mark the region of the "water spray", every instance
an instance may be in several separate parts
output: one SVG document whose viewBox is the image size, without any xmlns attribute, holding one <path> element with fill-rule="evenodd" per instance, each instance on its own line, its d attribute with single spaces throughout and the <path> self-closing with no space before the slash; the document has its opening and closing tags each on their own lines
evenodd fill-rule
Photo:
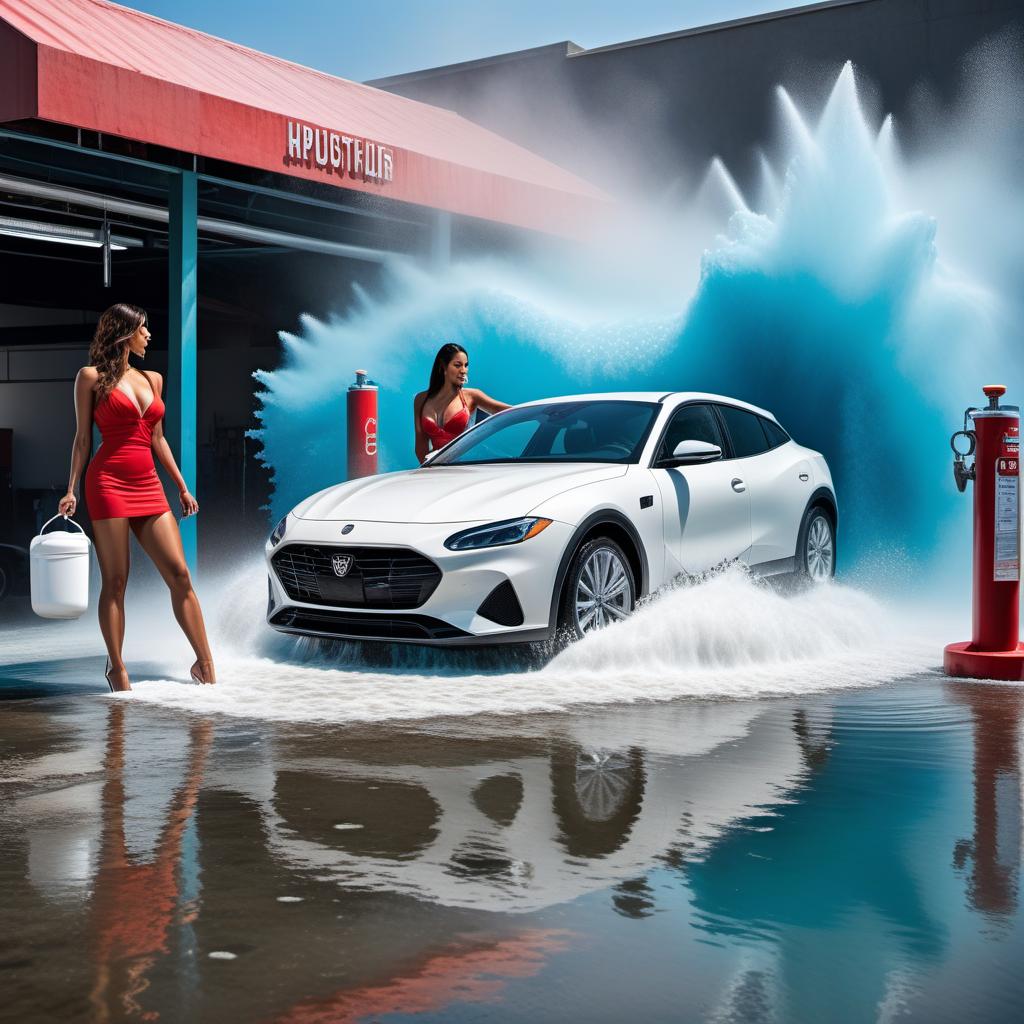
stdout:
<svg viewBox="0 0 1024 1024">
<path fill-rule="evenodd" d="M 968 408 L 964 414 L 964 427 L 950 438 L 954 454 L 954 478 L 961 493 L 971 481 L 974 485 L 973 618 L 972 641 L 947 645 L 944 652 L 944 669 L 948 675 L 1024 682 L 1024 645 L 1019 642 L 1020 529 L 1019 480 L 1019 407 L 998 404 L 1007 389 L 1002 385 L 990 385 L 983 388 L 989 404 L 984 408 Z"/>
</svg>

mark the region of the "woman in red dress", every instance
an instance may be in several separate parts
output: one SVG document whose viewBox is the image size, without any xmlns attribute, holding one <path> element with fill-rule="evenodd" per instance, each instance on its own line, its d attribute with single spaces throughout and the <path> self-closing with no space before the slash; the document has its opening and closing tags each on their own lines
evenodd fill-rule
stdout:
<svg viewBox="0 0 1024 1024">
<path fill-rule="evenodd" d="M 90 350 L 90 364 L 79 371 L 75 384 L 76 429 L 68 490 L 59 503 L 59 512 L 71 516 L 76 511 L 78 483 L 90 453 L 94 420 L 103 440 L 85 475 L 85 492 L 102 579 L 97 616 L 110 658 L 106 676 L 112 691 L 132 689 L 122 655 L 125 626 L 124 597 L 130 562 L 129 529 L 150 557 L 170 589 L 174 614 L 197 656 L 190 673 L 196 683 L 215 683 L 215 670 L 198 599 L 193 589 L 177 523 L 171 512 L 154 465 L 154 452 L 178 487 L 183 516 L 197 514 L 199 505 L 187 489 L 163 432 L 162 375 L 140 370 L 129 365 L 130 354 L 143 358 L 151 336 L 145 311 L 130 304 L 116 304 L 101 315 Z"/>
<path fill-rule="evenodd" d="M 431 449 L 440 449 L 462 433 L 469 425 L 473 412 L 478 408 L 490 414 L 510 408 L 508 404 L 493 399 L 478 389 L 467 388 L 469 360 L 465 349 L 453 343 L 442 345 L 435 358 L 427 390 L 416 395 L 414 401 L 415 448 L 418 461 L 422 464 Z"/>
</svg>

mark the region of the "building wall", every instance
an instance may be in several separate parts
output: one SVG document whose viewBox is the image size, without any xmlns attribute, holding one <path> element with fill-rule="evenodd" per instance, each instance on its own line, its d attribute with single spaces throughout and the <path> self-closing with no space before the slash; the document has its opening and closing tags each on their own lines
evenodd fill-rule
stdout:
<svg viewBox="0 0 1024 1024">
<path fill-rule="evenodd" d="M 0 383 L 0 428 L 13 428 L 13 465 L 18 488 L 34 489 L 66 486 L 75 427 L 75 419 L 70 382 L 29 382 L 16 384 Z M 45 410 L 46 431 L 39 430 L 40 410 Z M 59 438 L 66 438 L 66 444 L 60 445 Z"/>
<path fill-rule="evenodd" d="M 371 84 L 459 112 L 609 189 L 663 189 L 679 179 L 693 180 L 717 154 L 743 185 L 753 183 L 757 169 L 756 146 L 768 144 L 774 135 L 774 86 L 783 82 L 799 102 L 820 103 L 822 81 L 850 59 L 875 91 L 872 98 L 879 109 L 895 114 L 903 145 L 914 145 L 907 114 L 923 88 L 945 103 L 954 98 L 963 65 L 972 48 L 1008 32 L 1024 39 L 1024 0 L 839 0 L 812 10 L 754 19 L 713 30 L 696 30 L 668 38 L 573 54 L 570 43 L 515 55 L 386 79 Z"/>
<path fill-rule="evenodd" d="M 57 345 L 43 348 L 0 348 L 0 428 L 13 429 L 13 462 L 15 487 L 32 489 L 66 486 L 75 422 L 72 385 L 78 369 L 87 362 L 87 348 Z"/>
</svg>

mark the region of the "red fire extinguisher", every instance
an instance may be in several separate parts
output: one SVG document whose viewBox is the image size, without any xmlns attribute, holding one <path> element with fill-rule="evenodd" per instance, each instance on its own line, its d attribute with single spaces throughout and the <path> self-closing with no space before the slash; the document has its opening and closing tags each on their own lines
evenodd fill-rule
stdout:
<svg viewBox="0 0 1024 1024">
<path fill-rule="evenodd" d="M 356 370 L 355 383 L 349 386 L 347 394 L 347 478 L 352 479 L 376 474 L 378 469 L 378 405 L 377 384 L 367 379 L 366 370 Z"/>
<path fill-rule="evenodd" d="M 982 388 L 989 401 L 986 408 L 965 410 L 964 427 L 950 438 L 954 454 L 954 476 L 959 490 L 964 491 L 968 482 L 974 481 L 973 615 L 972 641 L 947 645 L 944 654 L 945 673 L 955 676 L 1018 681 L 1024 681 L 1024 648 L 1019 635 L 1020 544 L 1020 512 L 1019 409 L 1015 406 L 1000 406 L 999 399 L 1007 389 L 1000 384 Z M 965 439 L 964 451 L 958 447 L 958 438 Z M 968 466 L 964 460 L 973 456 L 973 464 Z M 973 429 L 968 429 L 968 420 L 973 421 Z"/>
</svg>

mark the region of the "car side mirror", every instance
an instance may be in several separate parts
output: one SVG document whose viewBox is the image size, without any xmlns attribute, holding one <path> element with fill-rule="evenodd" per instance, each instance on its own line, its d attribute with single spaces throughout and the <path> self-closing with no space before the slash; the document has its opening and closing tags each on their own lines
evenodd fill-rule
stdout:
<svg viewBox="0 0 1024 1024">
<path fill-rule="evenodd" d="M 687 465 L 696 465 L 716 461 L 722 458 L 723 452 L 719 446 L 707 442 L 696 440 L 682 440 L 675 448 L 671 456 L 660 459 L 656 465 L 660 468 L 670 468 Z"/>
</svg>

